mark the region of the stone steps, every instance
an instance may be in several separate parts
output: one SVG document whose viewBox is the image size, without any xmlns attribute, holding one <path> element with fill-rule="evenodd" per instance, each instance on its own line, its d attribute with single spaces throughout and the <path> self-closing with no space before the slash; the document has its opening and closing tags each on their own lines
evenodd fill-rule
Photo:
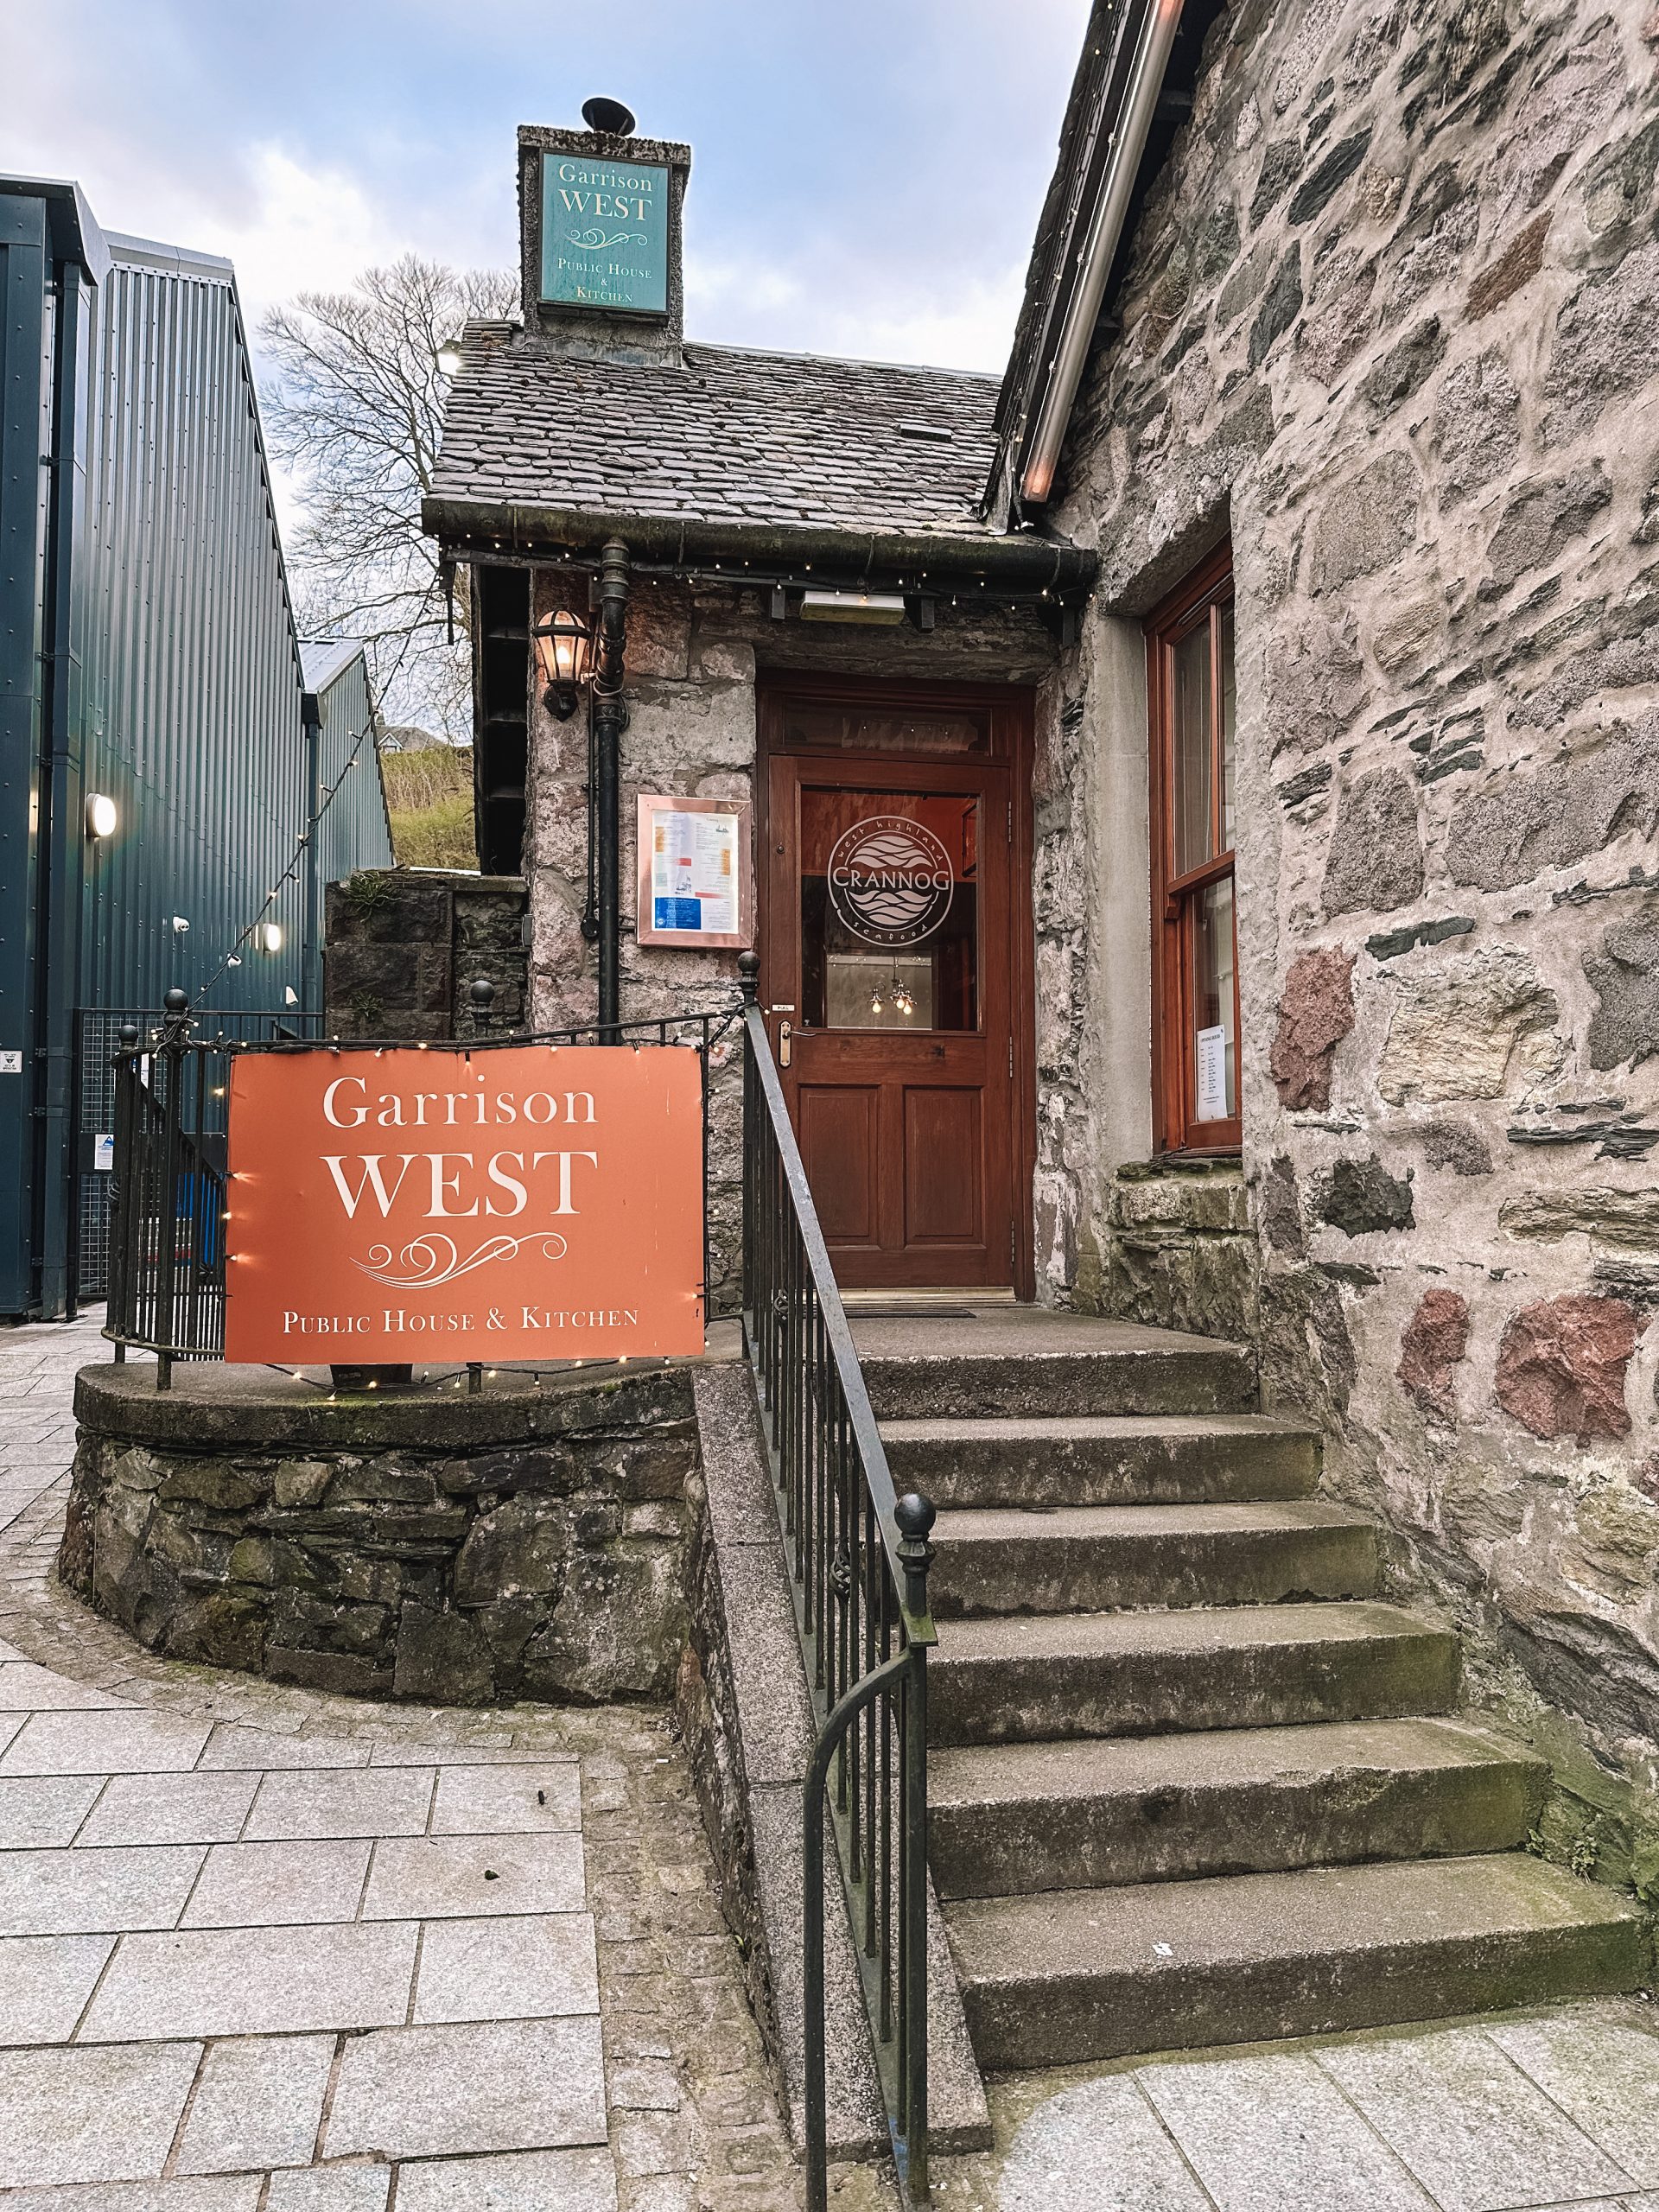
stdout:
<svg viewBox="0 0 1659 2212">
<path fill-rule="evenodd" d="M 1307 1497 L 1317 1489 L 1320 1462 L 1319 1433 L 1312 1425 L 1276 1415 L 1231 1413 L 1210 1414 L 1028 1416 L 1018 1419 L 948 1418 L 888 1420 L 880 1425 L 889 1462 L 899 1486 L 922 1489 L 940 1508 L 981 1508 L 1015 1503 L 1029 1506 L 1202 1503 Z"/>
<path fill-rule="evenodd" d="M 936 1751 L 930 1758 L 930 1862 L 941 1897 L 982 1897 L 1272 1872 L 1366 1860 L 1503 1852 L 1523 1845 L 1541 1809 L 1548 1770 L 1454 1722 L 1411 1718 L 1065 1743 L 1045 1741 Z"/>
<path fill-rule="evenodd" d="M 1362 1516 L 1318 1496 L 1321 1439 L 1306 1421 L 1258 1413 L 1249 1350 L 1133 1326 L 1004 1308 L 949 1319 L 854 1317 L 854 1332 L 897 1484 L 927 1491 L 939 1508 L 931 1589 L 939 1640 L 929 1662 L 930 1865 L 979 2067 L 1020 2069 L 1419 2018 L 1643 1986 L 1651 1961 L 1640 1914 L 1628 1903 L 1522 1853 L 1545 1799 L 1547 1769 L 1454 1718 L 1460 1661 L 1454 1636 L 1379 1598 L 1379 1533 Z"/>
<path fill-rule="evenodd" d="M 1610 1993 L 1641 1986 L 1650 1955 L 1642 1913 L 1633 1903 L 1520 1853 L 956 1901 L 945 1911 L 976 2055 L 983 2069 L 1027 2069 L 1164 2050 L 1274 2038 L 1503 2008 L 1568 1995 Z"/>
<path fill-rule="evenodd" d="M 1455 1637 L 1394 1606 L 1372 1602 L 1227 1607 L 1206 1611 L 1023 1615 L 938 1623 L 938 1644 L 930 1665 L 930 1742 L 943 1745 L 1276 1726 L 1447 1712 L 1457 1694 L 1459 1656 Z"/>
<path fill-rule="evenodd" d="M 1377 1535 L 1373 1523 L 1344 1509 L 1310 1500 L 1243 1503 L 954 1510 L 940 1514 L 933 1535 L 938 1551 L 929 1586 L 936 1616 L 1052 1612 L 1156 1606 L 1230 1606 L 1371 1596 L 1381 1579 Z"/>
<path fill-rule="evenodd" d="M 1256 1388 L 1254 1355 L 1245 1347 L 1126 1324 L 1093 1321 L 1070 1315 L 1032 1316 L 987 1308 L 977 1319 L 957 1323 L 855 1319 L 854 1332 L 870 1398 L 878 1421 L 1235 1413 L 1253 1408 Z"/>
</svg>

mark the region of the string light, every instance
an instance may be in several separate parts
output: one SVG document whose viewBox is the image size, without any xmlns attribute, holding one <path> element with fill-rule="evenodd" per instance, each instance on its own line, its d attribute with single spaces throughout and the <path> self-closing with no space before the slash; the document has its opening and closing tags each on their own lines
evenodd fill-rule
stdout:
<svg viewBox="0 0 1659 2212">
<path fill-rule="evenodd" d="M 265 923 L 270 909 L 287 887 L 296 880 L 311 841 L 348 774 L 355 766 L 365 742 L 372 736 L 372 720 L 358 734 L 350 755 L 298 837 L 294 856 L 276 884 L 269 893 L 258 913 L 245 925 L 198 994 L 198 1000 L 205 999 L 227 968 L 242 965 L 238 954 Z"/>
</svg>

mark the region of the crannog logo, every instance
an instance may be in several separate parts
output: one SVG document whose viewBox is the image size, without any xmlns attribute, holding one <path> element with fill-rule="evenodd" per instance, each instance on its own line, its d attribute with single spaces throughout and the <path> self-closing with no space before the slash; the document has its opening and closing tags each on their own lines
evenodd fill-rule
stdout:
<svg viewBox="0 0 1659 2212">
<path fill-rule="evenodd" d="M 227 1224 L 226 1358 L 306 1363 L 348 1355 L 354 1363 L 427 1358 L 501 1361 L 698 1351 L 702 1347 L 702 1100 L 696 1055 L 679 1047 L 431 1049 L 244 1053 L 232 1070 Z"/>
<path fill-rule="evenodd" d="M 829 897 L 836 913 L 853 937 L 881 948 L 899 948 L 921 943 L 940 926 L 949 911 L 954 889 L 954 872 L 945 847 L 923 823 L 903 817 L 877 817 L 861 821 L 844 832 L 832 849 L 827 870 Z"/>
<path fill-rule="evenodd" d="M 661 165 L 594 162 L 548 152 L 542 156 L 542 297 L 544 302 L 653 315 L 666 313 L 669 170 Z"/>
</svg>

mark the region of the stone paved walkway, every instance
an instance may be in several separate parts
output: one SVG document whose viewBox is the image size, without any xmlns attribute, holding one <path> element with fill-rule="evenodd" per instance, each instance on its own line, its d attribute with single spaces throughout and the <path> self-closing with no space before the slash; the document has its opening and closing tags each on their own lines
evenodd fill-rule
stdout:
<svg viewBox="0 0 1659 2212">
<path fill-rule="evenodd" d="M 156 1660 L 59 1589 L 52 1574 L 73 1436 L 69 1400 L 75 1367 L 108 1356 L 95 1320 L 0 1333 L 0 2203 L 9 2212 L 776 2212 L 798 2205 L 800 2190 L 722 1921 L 686 1764 L 664 1715 L 645 1712 L 459 1711 L 364 1703 Z"/>
<path fill-rule="evenodd" d="M 59 1590 L 52 1573 L 73 1436 L 73 1371 L 107 1349 L 88 1322 L 0 1334 L 0 2212 L 796 2212 L 802 2196 L 721 1921 L 686 1764 L 664 1716 L 646 1712 L 462 1711 L 365 1703 L 156 1660 Z M 1659 2019 L 1651 2003 L 1619 2000 L 1454 2025 L 1009 2078 L 991 2086 L 995 2151 L 935 2165 L 940 2212 L 1659 2212 Z M 868 2169 L 834 2176 L 836 2212 L 884 2212 L 893 2200 L 881 2174 Z"/>
</svg>

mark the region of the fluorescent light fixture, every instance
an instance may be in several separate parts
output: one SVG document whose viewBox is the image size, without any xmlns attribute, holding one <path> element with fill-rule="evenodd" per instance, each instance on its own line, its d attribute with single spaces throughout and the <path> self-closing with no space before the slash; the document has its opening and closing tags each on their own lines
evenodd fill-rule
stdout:
<svg viewBox="0 0 1659 2212">
<path fill-rule="evenodd" d="M 283 932 L 280 925 L 273 921 L 265 921 L 257 925 L 256 934 L 260 949 L 270 954 L 280 953 L 283 944 Z"/>
<path fill-rule="evenodd" d="M 798 610 L 801 620 L 889 626 L 901 625 L 906 619 L 906 603 L 903 595 L 810 589 L 804 593 Z"/>
<path fill-rule="evenodd" d="M 95 840 L 102 841 L 113 836 L 118 824 L 118 810 L 113 798 L 105 794 L 94 792 L 88 796 L 86 805 L 86 833 Z"/>
</svg>

